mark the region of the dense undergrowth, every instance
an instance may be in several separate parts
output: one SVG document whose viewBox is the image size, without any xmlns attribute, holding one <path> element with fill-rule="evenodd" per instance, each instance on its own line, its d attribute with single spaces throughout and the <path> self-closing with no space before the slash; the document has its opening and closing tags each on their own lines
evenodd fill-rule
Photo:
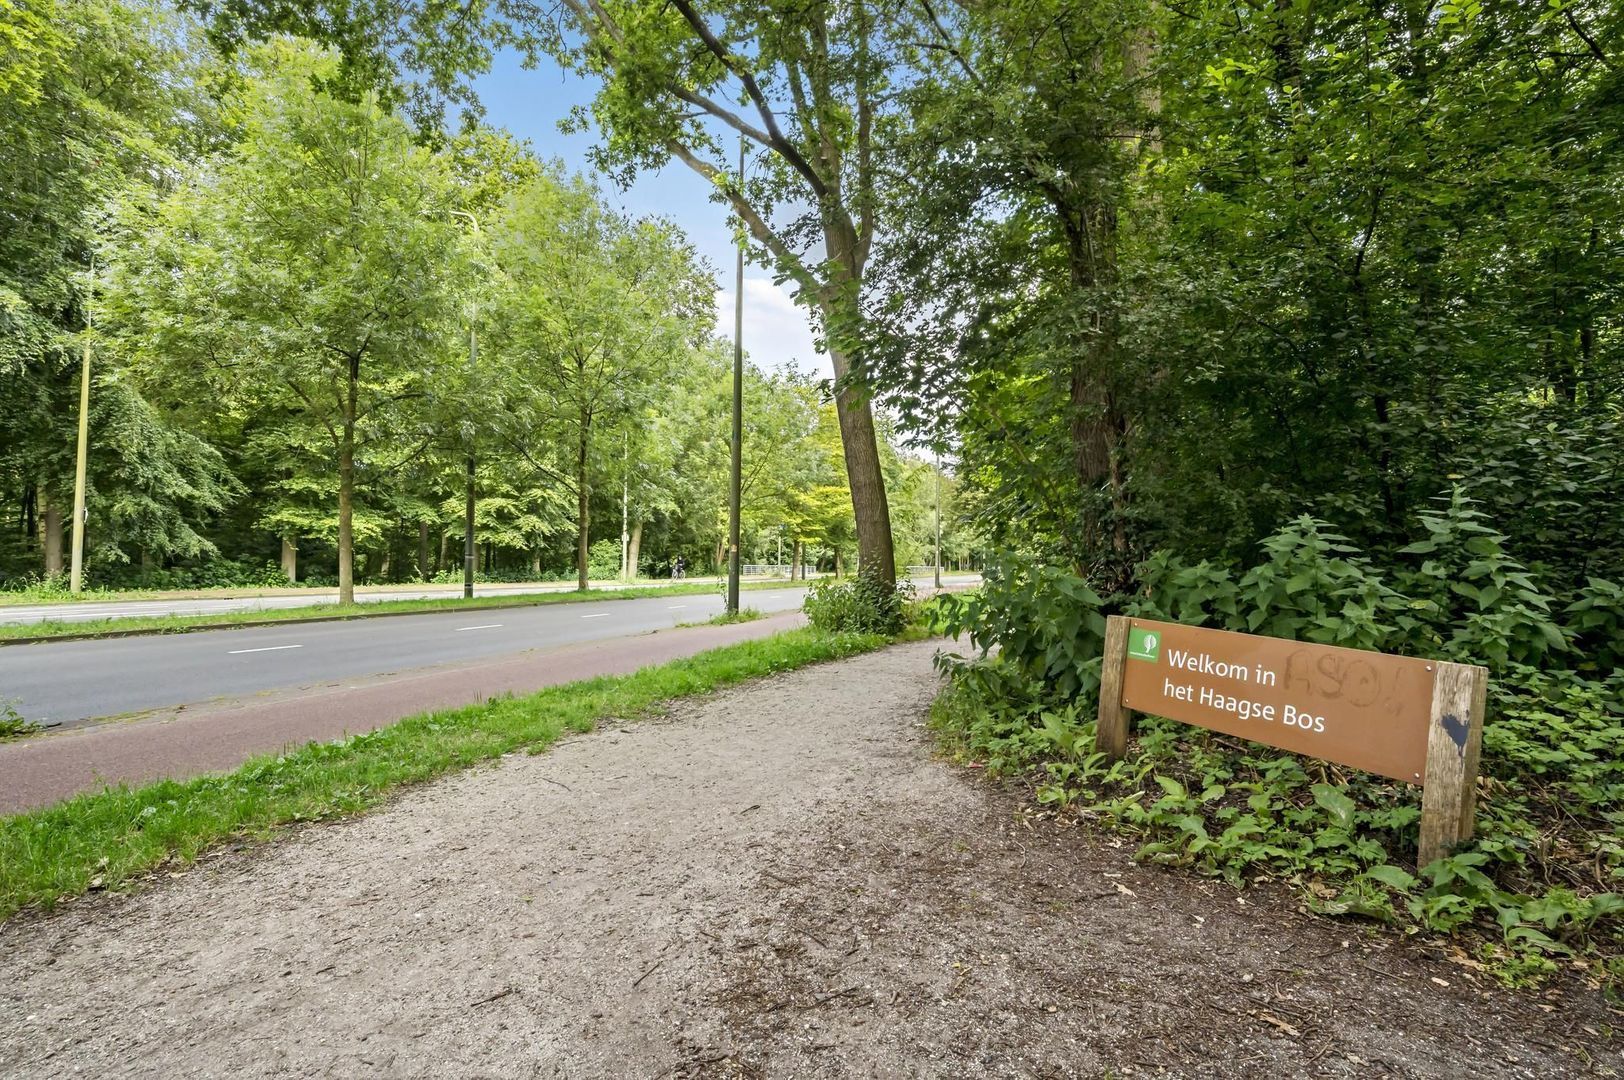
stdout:
<svg viewBox="0 0 1624 1080">
<path fill-rule="evenodd" d="M 1141 590 L 1130 596 L 1101 597 L 1072 572 L 1012 555 L 987 569 L 982 591 L 940 603 L 940 629 L 971 634 L 979 656 L 943 658 L 954 679 L 934 709 L 934 725 L 959 755 L 984 761 L 993 773 L 1034 775 L 1040 801 L 1142 839 L 1141 859 L 1189 867 L 1239 886 L 1270 880 L 1292 884 L 1312 911 L 1379 920 L 1410 932 L 1455 935 L 1471 962 L 1485 964 L 1506 981 L 1527 983 L 1568 963 L 1617 994 L 1624 975 L 1624 589 L 1596 577 L 1563 601 L 1544 592 L 1540 578 L 1507 555 L 1505 541 L 1458 495 L 1422 520 L 1424 539 L 1403 549 L 1381 570 L 1321 521 L 1300 517 L 1264 541 L 1264 560 L 1249 569 L 1158 554 L 1140 569 Z M 1112 763 L 1093 750 L 1104 617 L 1113 612 L 1295 639 L 1484 664 L 1491 675 L 1474 838 L 1432 865 L 1415 866 L 1421 789 L 1158 718 L 1141 718 L 1127 759 Z"/>
</svg>

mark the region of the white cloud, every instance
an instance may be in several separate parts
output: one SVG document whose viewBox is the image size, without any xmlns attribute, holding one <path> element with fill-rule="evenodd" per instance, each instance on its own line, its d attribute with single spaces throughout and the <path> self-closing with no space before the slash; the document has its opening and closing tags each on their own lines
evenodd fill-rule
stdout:
<svg viewBox="0 0 1624 1080">
<path fill-rule="evenodd" d="M 768 371 L 790 369 L 813 373 L 833 379 L 832 367 L 828 355 L 816 352 L 809 311 L 796 304 L 787 288 L 775 285 L 770 278 L 750 276 L 747 272 L 744 282 L 743 345 L 747 356 L 758 366 Z M 717 333 L 731 341 L 733 336 L 735 295 L 729 273 L 726 286 L 716 293 Z"/>
</svg>

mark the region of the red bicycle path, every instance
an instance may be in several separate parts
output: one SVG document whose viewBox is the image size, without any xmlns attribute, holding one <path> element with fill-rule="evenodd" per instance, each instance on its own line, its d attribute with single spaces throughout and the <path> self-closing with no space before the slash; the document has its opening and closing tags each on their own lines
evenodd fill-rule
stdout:
<svg viewBox="0 0 1624 1080">
<path fill-rule="evenodd" d="M 234 700 L 201 703 L 149 713 L 135 719 L 94 724 L 0 746 L 0 815 L 40 808 L 89 790 L 228 771 L 253 756 L 370 731 L 418 713 L 470 705 L 504 693 L 523 694 L 565 683 L 606 675 L 626 674 L 725 645 L 762 638 L 802 624 L 805 616 L 791 611 L 755 621 L 723 626 L 694 626 L 521 653 L 490 660 L 369 677 Z"/>
</svg>

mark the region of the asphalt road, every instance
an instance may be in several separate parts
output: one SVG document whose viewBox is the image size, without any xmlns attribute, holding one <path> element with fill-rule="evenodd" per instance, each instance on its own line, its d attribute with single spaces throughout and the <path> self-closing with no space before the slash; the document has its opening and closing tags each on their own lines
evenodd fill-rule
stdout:
<svg viewBox="0 0 1624 1080">
<path fill-rule="evenodd" d="M 54 642 L 0 647 L 0 701 L 11 700 L 24 717 L 44 724 L 71 726 L 96 718 L 445 665 L 636 634 L 710 618 L 724 609 L 719 593 L 420 614 L 380 618 L 96 640 Z M 794 610 L 802 603 L 803 588 L 744 593 L 743 605 L 767 613 Z"/>
<path fill-rule="evenodd" d="M 134 617 L 178 615 L 202 615 L 301 607 L 338 603 L 338 590 L 318 591 L 302 590 L 250 596 L 144 600 L 136 599 L 24 605 L 0 605 L 0 625 L 25 624 L 40 622 L 77 622 Z M 406 588 L 357 588 L 355 599 L 359 603 L 399 600 L 461 598 L 461 584 Z M 574 591 L 574 581 L 555 583 L 505 584 L 481 584 L 475 587 L 478 597 Z M 609 583 L 593 585 L 595 589 L 610 591 L 621 589 L 650 587 L 648 582 L 630 586 Z"/>
</svg>

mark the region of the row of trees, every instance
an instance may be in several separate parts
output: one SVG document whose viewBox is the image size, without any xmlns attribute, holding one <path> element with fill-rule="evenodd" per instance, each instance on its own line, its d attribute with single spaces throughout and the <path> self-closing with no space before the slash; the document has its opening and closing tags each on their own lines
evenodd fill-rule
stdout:
<svg viewBox="0 0 1624 1080">
<path fill-rule="evenodd" d="M 349 597 L 356 574 L 397 579 L 451 568 L 467 483 L 477 489 L 477 536 L 486 570 L 543 573 L 569 558 L 585 586 L 593 537 L 620 537 L 624 512 L 631 572 L 684 555 L 692 566 L 714 563 L 726 518 L 726 357 L 712 336 L 713 277 L 671 222 L 629 219 L 610 209 L 590 183 L 542 163 L 504 134 L 472 124 L 458 137 L 425 139 L 402 118 L 386 86 L 359 85 L 335 54 L 284 36 L 222 58 L 173 14 L 93 0 L 40 11 L 40 34 L 17 38 L 32 60 L 4 85 L 6 162 L 0 204 L 6 219 L 0 372 L 5 427 L 0 474 L 17 510 L 3 570 L 60 570 L 79 365 L 87 335 L 98 357 L 93 410 L 91 560 L 105 581 L 137 559 L 150 580 L 164 564 L 229 555 L 260 563 L 280 546 L 284 573 L 294 577 L 301 541 Z M 856 541 L 839 411 L 811 381 L 748 371 L 745 527 L 837 565 Z M 932 536 L 932 470 L 876 441 L 880 484 L 900 500 L 904 558 L 923 562 Z M 949 551 L 965 546 L 949 526 Z"/>
<path fill-rule="evenodd" d="M 1624 534 L 1611 527 L 1552 536 L 1556 516 L 1619 503 L 1620 13 L 1616 5 L 1344 0 L 1331 4 L 1160 3 L 1155 0 L 1022 0 L 1012 3 L 565 0 L 556 10 L 500 1 L 471 11 L 410 2 L 360 14 L 346 5 L 269 0 L 252 12 L 197 0 L 223 41 L 286 29 L 320 33 L 340 50 L 349 79 L 385 87 L 434 118 L 503 47 L 571 68 L 600 87 L 578 124 L 598 129 L 597 165 L 619 178 L 676 160 L 711 180 L 759 260 L 796 285 L 841 374 L 840 420 L 864 563 L 889 570 L 889 517 L 866 391 L 888 397 L 916 436 L 960 448 L 983 524 L 1001 541 L 1051 552 L 1114 588 L 1132 585 L 1135 565 L 1154 547 L 1243 555 L 1291 514 L 1311 508 L 1377 549 L 1404 543 L 1416 511 L 1453 484 L 1468 483 L 1529 558 L 1555 559 L 1568 577 L 1624 559 Z"/>
</svg>

